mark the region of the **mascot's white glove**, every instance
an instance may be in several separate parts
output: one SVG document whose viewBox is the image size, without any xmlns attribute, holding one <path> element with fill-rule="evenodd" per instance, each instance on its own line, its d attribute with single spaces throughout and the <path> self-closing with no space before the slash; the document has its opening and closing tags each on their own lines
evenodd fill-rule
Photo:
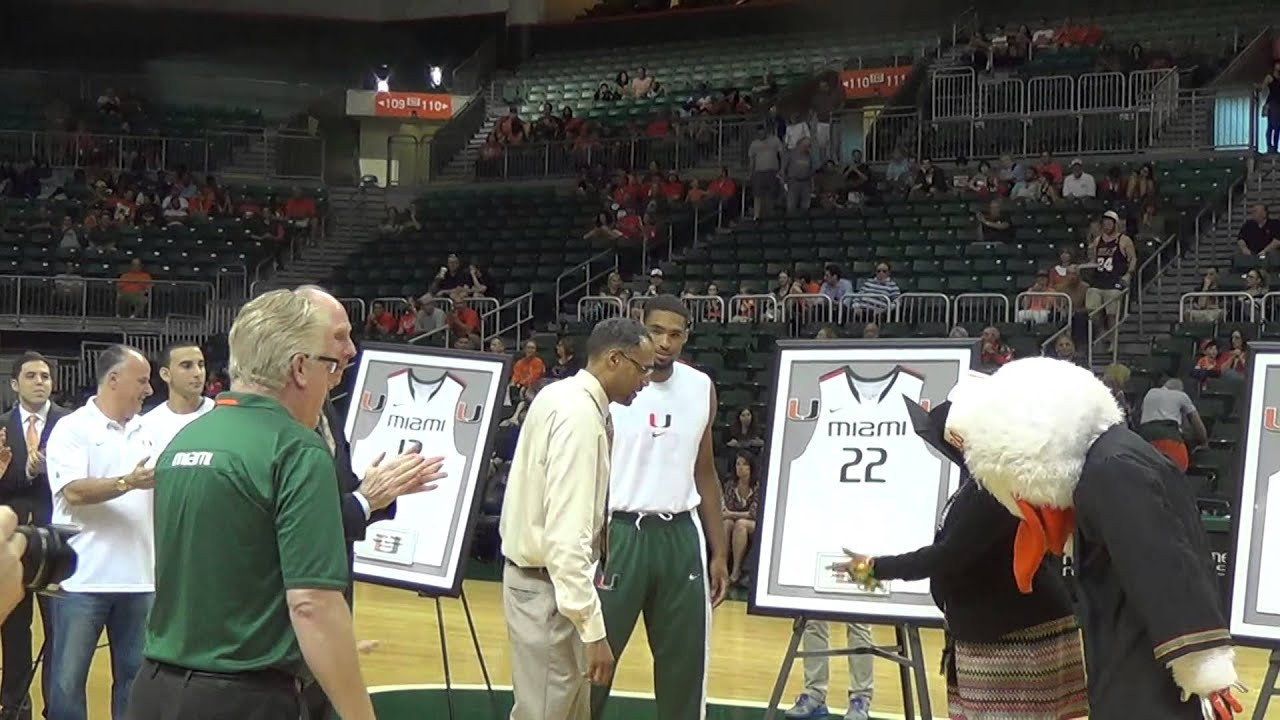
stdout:
<svg viewBox="0 0 1280 720">
<path fill-rule="evenodd" d="M 1234 650 L 1229 647 L 1219 647 L 1187 654 L 1168 663 L 1176 684 L 1181 688 L 1183 702 L 1194 696 L 1199 699 L 1205 720 L 1231 720 L 1239 713 L 1243 713 L 1243 706 L 1235 697 L 1234 692 L 1244 692 L 1245 688 L 1237 682 L 1237 675 L 1234 665 Z"/>
</svg>

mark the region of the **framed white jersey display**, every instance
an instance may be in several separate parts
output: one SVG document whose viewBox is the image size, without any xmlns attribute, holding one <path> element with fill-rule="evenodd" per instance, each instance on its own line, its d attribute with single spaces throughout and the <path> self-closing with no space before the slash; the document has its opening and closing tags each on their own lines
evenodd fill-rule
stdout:
<svg viewBox="0 0 1280 720">
<path fill-rule="evenodd" d="M 798 340 L 778 342 L 767 460 L 757 537 L 759 559 L 748 610 L 756 614 L 818 617 L 887 622 L 939 623 L 942 618 L 929 593 L 929 581 L 893 581 L 874 593 L 861 590 L 830 571 L 831 564 L 844 559 L 844 549 L 878 556 L 908 552 L 931 544 L 945 503 L 958 486 L 961 472 L 915 433 L 905 403 L 917 403 L 926 407 L 943 402 L 959 377 L 977 364 L 977 343 L 971 339 L 885 340 Z"/>
<path fill-rule="evenodd" d="M 397 345 L 368 343 L 362 347 L 344 429 L 350 443 L 352 470 L 359 476 L 382 454 L 387 461 L 404 452 L 416 452 L 425 457 L 443 456 L 446 478 L 438 482 L 435 490 L 399 498 L 395 518 L 370 524 L 365 540 L 354 545 L 354 575 L 361 580 L 456 597 L 461 587 L 462 569 L 488 469 L 493 438 L 510 375 L 511 359 L 503 355 Z"/>
<path fill-rule="evenodd" d="M 1237 411 L 1244 419 L 1244 431 L 1240 441 L 1240 477 L 1234 499 L 1234 525 L 1229 553 L 1230 604 L 1228 629 L 1239 644 L 1257 644 L 1273 648 L 1280 639 L 1280 342 L 1250 342 L 1249 349 L 1248 385 Z M 1231 482 L 1234 478 L 1219 478 L 1220 487 Z"/>
</svg>

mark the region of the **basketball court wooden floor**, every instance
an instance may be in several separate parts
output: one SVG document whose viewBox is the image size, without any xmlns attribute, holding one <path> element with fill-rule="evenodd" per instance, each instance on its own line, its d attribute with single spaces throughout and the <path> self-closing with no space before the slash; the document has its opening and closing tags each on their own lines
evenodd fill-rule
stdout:
<svg viewBox="0 0 1280 720">
<path fill-rule="evenodd" d="M 357 639 L 376 646 L 361 656 L 364 679 L 374 690 L 380 719 L 448 718 L 435 603 L 409 592 L 358 583 L 355 598 Z M 728 601 L 714 612 L 709 684 L 709 720 L 759 720 L 790 637 L 791 621 L 747 615 L 744 602 Z M 452 679 L 461 688 L 455 694 L 456 717 L 468 719 L 493 717 L 460 602 L 454 598 L 442 601 Z M 499 690 L 500 713 L 509 706 L 510 671 L 499 583 L 472 579 L 464 585 L 490 676 Z M 619 700 L 611 705 L 610 717 L 620 720 L 656 720 L 652 706 L 651 657 L 639 626 L 617 671 L 615 690 Z M 896 665 L 876 659 L 873 718 L 902 718 L 902 702 Z M 109 719 L 109 654 L 102 648 L 95 658 L 89 682 L 90 720 Z M 943 681 L 938 672 L 941 634 L 930 629 L 922 632 L 935 718 L 946 718 Z M 1243 648 L 1236 653 L 1244 684 L 1253 690 L 1260 686 L 1267 663 L 1266 651 Z M 832 658 L 830 697 L 834 712 L 842 713 L 848 680 L 844 658 Z M 790 675 L 784 699 L 788 704 L 803 689 L 802 673 L 798 662 Z M 892 643 L 893 630 L 889 627 L 875 627 L 876 642 Z M 1272 702 L 1267 719 L 1280 720 L 1280 703 Z M 1249 718 L 1256 692 L 1242 697 Z M 832 631 L 833 642 L 843 643 L 844 633 Z"/>
</svg>

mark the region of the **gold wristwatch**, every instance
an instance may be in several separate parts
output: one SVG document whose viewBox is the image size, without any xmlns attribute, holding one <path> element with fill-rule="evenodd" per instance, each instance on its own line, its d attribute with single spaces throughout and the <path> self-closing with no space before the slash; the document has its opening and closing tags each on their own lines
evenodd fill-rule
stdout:
<svg viewBox="0 0 1280 720">
<path fill-rule="evenodd" d="M 132 487 L 128 480 L 128 476 L 122 476 L 116 480 L 115 487 L 121 494 L 126 493 L 132 489 Z"/>
</svg>

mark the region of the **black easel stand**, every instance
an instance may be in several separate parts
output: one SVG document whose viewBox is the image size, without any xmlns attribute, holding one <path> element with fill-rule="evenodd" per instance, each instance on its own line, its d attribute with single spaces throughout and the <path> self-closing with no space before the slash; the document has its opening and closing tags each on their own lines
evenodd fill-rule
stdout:
<svg viewBox="0 0 1280 720">
<path fill-rule="evenodd" d="M 1273 649 L 1270 653 L 1268 667 L 1262 687 L 1258 690 L 1258 700 L 1252 716 L 1253 720 L 1265 720 L 1270 699 L 1277 694 L 1276 682 L 1280 672 L 1280 650 Z"/>
<path fill-rule="evenodd" d="M 28 710 L 34 713 L 33 702 L 31 696 L 31 687 L 33 684 L 36 673 L 44 659 L 48 640 L 42 638 L 42 643 L 36 656 L 32 662 L 31 668 L 26 677 L 23 684 L 26 691 L 24 698 L 19 708 L 19 712 Z"/>
<path fill-rule="evenodd" d="M 839 648 L 820 651 L 800 651 L 799 647 L 809 618 L 802 616 L 795 618 L 792 636 L 775 685 L 764 720 L 772 720 L 776 718 L 786 683 L 796 659 L 808 657 L 838 657 L 862 654 L 869 654 L 898 664 L 902 690 L 904 713 L 905 720 L 915 720 L 916 716 L 912 693 L 912 672 L 915 676 L 914 686 L 920 707 L 920 720 L 932 720 L 931 702 L 928 692 L 928 684 L 918 626 L 910 624 L 895 625 L 896 644 L 892 646 L 875 646 L 867 648 Z"/>
<path fill-rule="evenodd" d="M 450 720 L 456 720 L 452 681 L 444 620 L 440 596 L 423 590 L 419 595 L 434 600 L 435 604 L 447 699 Z M 464 590 L 460 590 L 459 598 L 463 608 L 469 631 L 484 680 L 488 695 L 494 720 L 500 720 L 498 707 L 492 684 L 481 649 L 473 619 Z"/>
</svg>

